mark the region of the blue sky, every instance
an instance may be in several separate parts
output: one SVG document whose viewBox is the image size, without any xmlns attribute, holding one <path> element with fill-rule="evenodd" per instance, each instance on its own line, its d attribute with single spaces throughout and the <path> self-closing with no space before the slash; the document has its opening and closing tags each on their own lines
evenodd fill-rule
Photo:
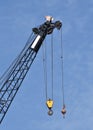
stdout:
<svg viewBox="0 0 93 130">
<path fill-rule="evenodd" d="M 93 1 L 91 0 L 45 0 L 47 1 L 41 0 L 9 0 L 5 1 L 1 0 L 0 3 L 0 77 L 5 70 L 6 70 L 13 60 L 17 56 L 24 46 L 31 32 L 32 28 L 44 22 L 44 15 L 52 15 L 55 20 L 61 20 L 63 23 L 63 38 L 64 60 L 64 79 L 65 99 L 67 112 L 65 120 L 63 119 L 61 114 L 62 104 L 62 98 L 60 76 L 61 78 L 60 71 L 59 61 L 60 51 L 60 46 L 59 33 L 55 30 L 54 36 L 55 42 L 54 40 L 55 46 L 55 75 L 54 98 L 54 106 L 53 108 L 54 114 L 51 118 L 47 114 L 47 108 L 45 104 L 45 94 L 43 80 L 42 55 L 42 48 L 39 52 L 19 91 L 18 92 L 7 114 L 0 127 L 0 130 L 21 130 L 19 129 L 26 130 L 32 130 L 30 129 L 39 130 L 55 130 L 59 129 L 66 130 L 93 130 L 93 116 L 92 112 L 93 108 L 93 57 L 93 25 L 92 27 L 93 19 Z"/>
</svg>

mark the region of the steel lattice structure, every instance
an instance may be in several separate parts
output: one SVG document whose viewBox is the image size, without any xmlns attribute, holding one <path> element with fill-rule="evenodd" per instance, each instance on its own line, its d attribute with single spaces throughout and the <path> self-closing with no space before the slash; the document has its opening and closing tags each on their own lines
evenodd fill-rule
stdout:
<svg viewBox="0 0 93 130">
<path fill-rule="evenodd" d="M 54 29 L 55 28 L 60 29 L 62 25 L 60 21 L 56 21 L 54 24 L 52 21 L 52 17 L 49 18 L 51 19 L 46 19 L 46 22 L 41 25 L 37 28 L 33 28 L 32 30 L 33 32 L 33 36 L 31 35 L 29 39 L 26 44 L 26 45 L 18 57 L 14 62 L 10 68 L 9 69 L 6 75 L 5 74 L 5 79 L 3 81 L 2 85 L 0 89 L 0 123 L 1 123 L 7 112 L 14 98 L 22 83 L 25 77 L 33 62 L 42 43 L 47 35 L 52 33 Z"/>
</svg>

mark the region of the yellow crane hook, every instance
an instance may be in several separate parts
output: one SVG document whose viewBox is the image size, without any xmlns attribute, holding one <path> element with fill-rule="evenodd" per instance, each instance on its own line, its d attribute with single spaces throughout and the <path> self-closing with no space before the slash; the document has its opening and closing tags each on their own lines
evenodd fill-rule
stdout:
<svg viewBox="0 0 93 130">
<path fill-rule="evenodd" d="M 54 103 L 53 100 L 49 99 L 46 101 L 46 104 L 49 110 L 48 113 L 48 115 L 51 115 L 49 116 L 53 115 L 53 109 L 52 111 L 53 103 Z"/>
</svg>

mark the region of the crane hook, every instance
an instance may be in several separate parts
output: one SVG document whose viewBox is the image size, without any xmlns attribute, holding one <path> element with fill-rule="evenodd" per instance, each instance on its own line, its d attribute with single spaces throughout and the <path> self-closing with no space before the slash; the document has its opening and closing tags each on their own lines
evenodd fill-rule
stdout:
<svg viewBox="0 0 93 130">
<path fill-rule="evenodd" d="M 48 113 L 49 116 L 53 115 L 53 109 L 52 111 L 53 104 L 53 100 L 49 99 L 46 101 L 46 104 L 49 110 Z"/>
<path fill-rule="evenodd" d="M 63 114 L 63 118 L 65 118 L 66 110 L 66 108 L 64 104 L 61 112 Z"/>
</svg>

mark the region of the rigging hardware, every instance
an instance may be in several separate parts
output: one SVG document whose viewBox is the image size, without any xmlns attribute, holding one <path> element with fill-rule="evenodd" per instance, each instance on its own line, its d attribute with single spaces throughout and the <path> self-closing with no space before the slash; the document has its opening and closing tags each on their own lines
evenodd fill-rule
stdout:
<svg viewBox="0 0 93 130">
<path fill-rule="evenodd" d="M 52 98 L 49 98 L 48 97 L 48 84 L 47 86 L 48 83 L 46 82 L 49 82 L 47 78 L 47 73 L 49 70 L 49 68 L 47 68 L 47 63 L 49 63 L 47 60 L 47 51 L 46 44 L 48 43 L 44 44 L 46 46 L 43 46 L 43 62 L 44 74 L 45 86 L 46 90 L 45 88 L 46 94 L 46 102 L 49 102 L 50 100 L 50 104 L 52 100 L 54 103 L 53 98 L 53 93 L 54 83 L 53 79 L 54 81 L 54 72 L 53 67 L 54 69 L 53 63 L 54 65 L 53 61 L 54 63 L 53 58 L 54 58 L 53 55 L 53 34 L 52 32 L 51 39 L 51 75 L 50 73 L 51 77 L 51 83 L 52 93 L 52 97 L 51 95 Z M 64 75 L 63 68 L 64 70 L 63 63 L 63 50 L 62 35 L 62 28 L 61 30 L 61 43 L 60 41 L 61 45 L 60 48 L 61 52 L 60 56 L 61 62 L 61 81 L 62 93 L 62 97 L 63 107 L 62 111 L 63 117 L 66 113 L 66 108 L 63 106 L 65 106 L 64 93 Z M 49 108 L 48 105 L 47 106 L 49 110 L 48 114 L 51 115 L 53 114 L 53 110 L 51 113 Z M 49 93 L 51 90 L 51 89 L 49 89 Z M 52 105 L 51 109 L 53 107 Z"/>
<path fill-rule="evenodd" d="M 61 112 L 63 114 L 63 118 L 65 118 L 66 110 L 65 106 L 64 104 Z"/>
<path fill-rule="evenodd" d="M 53 115 L 53 109 L 52 111 L 53 104 L 53 100 L 50 99 L 46 101 L 46 104 L 49 110 L 48 113 L 48 115 L 51 115 L 49 116 Z"/>
</svg>

